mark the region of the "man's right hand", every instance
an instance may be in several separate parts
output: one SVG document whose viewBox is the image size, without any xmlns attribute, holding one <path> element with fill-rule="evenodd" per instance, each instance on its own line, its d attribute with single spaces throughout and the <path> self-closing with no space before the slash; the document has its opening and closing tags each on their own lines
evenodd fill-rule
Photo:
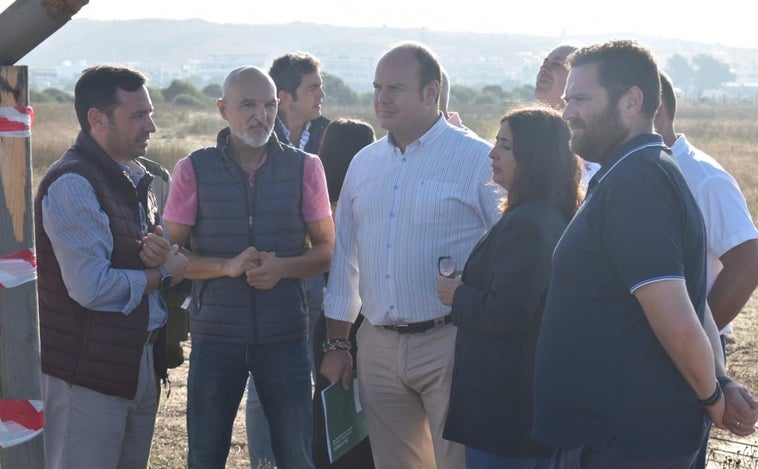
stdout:
<svg viewBox="0 0 758 469">
<path fill-rule="evenodd" d="M 348 390 L 350 386 L 351 377 L 353 366 L 353 359 L 349 350 L 335 350 L 326 352 L 320 368 L 320 373 L 332 383 L 341 380 L 343 389 Z"/>
<path fill-rule="evenodd" d="M 251 246 L 247 248 L 235 257 L 227 260 L 224 265 L 224 269 L 225 275 L 232 278 L 236 278 L 244 274 L 248 270 L 260 265 L 257 255 L 258 252 L 256 248 Z"/>
<path fill-rule="evenodd" d="M 187 257 L 183 255 L 180 248 L 177 244 L 172 244 L 163 263 L 163 267 L 171 274 L 172 280 L 172 286 L 173 286 L 181 282 L 184 278 L 187 267 L 188 261 Z"/>
</svg>

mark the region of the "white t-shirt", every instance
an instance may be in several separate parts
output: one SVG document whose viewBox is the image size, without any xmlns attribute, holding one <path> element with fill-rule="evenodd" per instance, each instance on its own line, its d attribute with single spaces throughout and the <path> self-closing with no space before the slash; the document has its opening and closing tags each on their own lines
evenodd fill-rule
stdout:
<svg viewBox="0 0 758 469">
<path fill-rule="evenodd" d="M 680 168 L 689 187 L 692 192 L 703 215 L 706 228 L 708 252 L 707 257 L 707 285 L 708 293 L 723 266 L 719 258 L 734 247 L 746 241 L 758 238 L 758 230 L 753 222 L 744 197 L 735 179 L 713 158 L 691 145 L 683 134 L 678 134 L 677 139 L 671 148 L 673 157 Z M 732 332 L 731 322 L 720 332 L 723 334 Z"/>
<path fill-rule="evenodd" d="M 587 161 L 583 159 L 580 159 L 582 174 L 580 181 L 580 188 L 585 192 L 586 192 L 590 180 L 595 173 L 600 169 L 601 165 L 597 163 Z"/>
</svg>

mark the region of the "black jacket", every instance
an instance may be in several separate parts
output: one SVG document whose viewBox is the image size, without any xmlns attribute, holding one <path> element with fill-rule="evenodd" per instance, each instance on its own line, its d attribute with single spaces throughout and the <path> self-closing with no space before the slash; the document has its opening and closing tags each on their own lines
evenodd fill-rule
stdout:
<svg viewBox="0 0 758 469">
<path fill-rule="evenodd" d="M 452 310 L 453 322 L 458 328 L 451 395 L 444 437 L 477 449 L 510 457 L 544 457 L 552 455 L 552 449 L 531 440 L 533 396 L 532 384 L 536 343 L 550 276 L 552 252 L 568 222 L 558 211 L 541 202 L 530 202 L 519 206 L 506 213 L 475 247 L 466 263 L 462 278 L 463 284 L 455 292 Z"/>
</svg>

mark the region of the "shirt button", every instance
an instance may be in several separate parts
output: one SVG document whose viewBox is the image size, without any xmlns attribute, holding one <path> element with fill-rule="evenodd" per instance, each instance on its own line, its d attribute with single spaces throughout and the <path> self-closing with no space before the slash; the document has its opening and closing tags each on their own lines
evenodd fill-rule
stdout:
<svg viewBox="0 0 758 469">
<path fill-rule="evenodd" d="M 389 309 L 392 310 L 394 309 L 394 305 L 390 305 Z"/>
<path fill-rule="evenodd" d="M 385 277 L 388 279 L 391 277 L 390 274 L 385 274 Z"/>
</svg>

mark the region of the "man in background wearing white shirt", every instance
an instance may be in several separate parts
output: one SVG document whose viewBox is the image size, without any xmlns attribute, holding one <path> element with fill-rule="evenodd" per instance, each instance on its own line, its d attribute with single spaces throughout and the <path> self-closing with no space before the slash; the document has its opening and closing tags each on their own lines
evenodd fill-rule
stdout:
<svg viewBox="0 0 758 469">
<path fill-rule="evenodd" d="M 703 215 L 707 237 L 707 300 L 717 326 L 721 332 L 722 346 L 725 342 L 724 335 L 732 332 L 731 322 L 741 311 L 758 285 L 758 232 L 753 222 L 744 197 L 734 178 L 713 158 L 691 145 L 683 134 L 675 133 L 674 122 L 676 111 L 676 98 L 672 82 L 666 74 L 661 73 L 661 105 L 655 117 L 655 129 L 663 138 L 665 144 L 671 148 L 673 157 L 680 169 Z M 693 467 L 695 469 L 704 469 L 707 451 L 707 436 Z"/>
</svg>

